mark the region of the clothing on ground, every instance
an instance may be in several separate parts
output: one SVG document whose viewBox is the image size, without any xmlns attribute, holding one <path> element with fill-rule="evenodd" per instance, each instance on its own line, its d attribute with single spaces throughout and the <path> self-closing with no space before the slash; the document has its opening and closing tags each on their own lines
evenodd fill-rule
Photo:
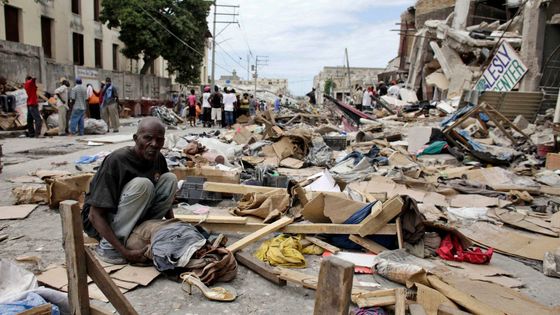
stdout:
<svg viewBox="0 0 560 315">
<path fill-rule="evenodd" d="M 185 267 L 188 263 L 193 255 L 197 251 L 205 245 L 207 240 L 195 227 L 187 223 L 180 222 L 165 226 L 160 229 L 152 236 L 151 249 L 154 265 L 158 271 L 172 270 L 178 267 Z"/>
<path fill-rule="evenodd" d="M 307 265 L 303 254 L 310 254 L 319 255 L 323 253 L 323 249 L 313 244 L 303 247 L 301 243 L 302 235 L 292 236 L 286 234 L 282 234 L 274 238 L 265 241 L 254 254 L 256 258 L 273 266 L 278 266 L 292 268 L 305 268 Z"/>
</svg>

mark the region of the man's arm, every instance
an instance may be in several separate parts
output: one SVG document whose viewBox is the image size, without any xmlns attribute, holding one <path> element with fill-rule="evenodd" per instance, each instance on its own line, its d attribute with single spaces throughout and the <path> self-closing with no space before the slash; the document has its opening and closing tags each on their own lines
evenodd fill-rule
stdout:
<svg viewBox="0 0 560 315">
<path fill-rule="evenodd" d="M 120 242 L 112 229 L 109 224 L 106 217 L 108 210 L 106 209 L 91 206 L 88 218 L 101 237 L 107 240 L 127 261 L 132 262 L 143 262 L 148 259 L 143 255 L 147 248 L 145 248 L 138 250 L 131 250 L 126 248 L 125 245 Z M 172 210 L 170 210 L 172 216 Z"/>
</svg>

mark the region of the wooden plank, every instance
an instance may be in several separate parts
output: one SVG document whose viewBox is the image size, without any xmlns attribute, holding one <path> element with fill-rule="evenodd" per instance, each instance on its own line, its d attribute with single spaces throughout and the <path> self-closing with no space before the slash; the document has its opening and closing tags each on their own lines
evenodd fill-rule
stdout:
<svg viewBox="0 0 560 315">
<path fill-rule="evenodd" d="M 441 304 L 438 308 L 438 310 L 437 314 L 440 315 L 472 315 L 472 313 L 462 311 L 449 305 Z"/>
<path fill-rule="evenodd" d="M 321 240 L 317 238 L 309 236 L 304 237 L 312 243 L 334 254 L 340 251 L 340 248 L 337 247 Z"/>
<path fill-rule="evenodd" d="M 400 196 L 396 196 L 384 203 L 380 214 L 374 213 L 371 214 L 363 220 L 357 233 L 352 234 L 358 234 L 363 237 L 374 234 L 378 231 L 391 220 L 397 216 L 401 212 L 403 204 L 403 200 Z"/>
<path fill-rule="evenodd" d="M 107 272 L 103 268 L 99 261 L 95 257 L 93 253 L 89 248 L 83 252 L 85 252 L 85 258 L 87 266 L 88 274 L 114 307 L 120 315 L 137 315 L 137 313 L 116 284 L 112 280 Z"/>
<path fill-rule="evenodd" d="M 402 231 L 402 222 L 400 217 L 396 219 L 396 223 L 397 235 L 398 245 L 399 249 L 403 249 L 404 247 L 404 241 Z"/>
<path fill-rule="evenodd" d="M 388 249 L 383 246 L 372 240 L 367 239 L 361 237 L 357 235 L 351 235 L 350 234 L 349 239 L 355 243 L 363 247 L 369 251 L 375 254 L 378 254 L 383 251 Z"/>
<path fill-rule="evenodd" d="M 220 223 L 241 224 L 245 224 L 249 221 L 247 217 L 241 217 L 229 215 L 207 215 L 209 216 L 201 215 L 175 215 L 175 219 L 176 218 L 189 223 L 203 223 L 201 222 L 210 223 Z"/>
<path fill-rule="evenodd" d="M 308 224 L 291 224 L 280 229 L 279 232 L 295 234 L 358 234 L 361 225 L 357 224 L 328 224 L 310 223 Z M 236 224 L 204 223 L 200 225 L 213 232 L 224 233 L 251 233 L 267 226 L 269 224 L 261 223 L 255 223 L 249 222 L 246 224 Z M 396 235 L 396 224 L 387 224 L 374 234 L 377 235 Z"/>
<path fill-rule="evenodd" d="M 233 194 L 244 194 L 256 192 L 257 193 L 265 193 L 273 191 L 278 191 L 287 192 L 286 188 L 269 187 L 261 186 L 256 186 L 237 184 L 226 183 L 210 182 L 205 182 L 203 185 L 203 190 L 207 191 L 216 192 L 228 193 Z"/>
<path fill-rule="evenodd" d="M 266 279 L 280 286 L 285 286 L 288 282 L 285 280 L 280 278 L 278 270 L 268 264 L 257 259 L 252 255 L 248 252 L 238 251 L 235 255 L 236 260 L 242 265 L 253 271 L 261 276 Z"/>
<path fill-rule="evenodd" d="M 505 315 L 505 313 L 495 308 L 481 302 L 475 299 L 471 296 L 459 290 L 444 282 L 437 277 L 432 275 L 428 275 L 428 280 L 431 286 L 438 291 L 453 301 L 462 306 L 466 309 L 476 314 L 486 314 L 501 315 Z"/>
<path fill-rule="evenodd" d="M 405 315 L 406 311 L 406 289 L 404 288 L 397 288 L 395 291 L 395 315 Z"/>
<path fill-rule="evenodd" d="M 314 315 L 335 315 L 339 314 L 346 315 L 348 314 L 351 298 L 354 268 L 353 264 L 333 256 L 331 256 L 323 259 L 320 269 L 318 286 L 315 298 Z"/>
<path fill-rule="evenodd" d="M 113 312 L 110 311 L 98 306 L 92 304 L 91 306 L 90 304 L 90 314 L 93 315 L 113 315 Z"/>
<path fill-rule="evenodd" d="M 248 246 L 253 243 L 265 236 L 280 229 L 285 226 L 290 224 L 293 222 L 293 218 L 283 217 L 271 224 L 269 224 L 262 228 L 256 231 L 236 242 L 226 248 L 233 253 Z"/>
<path fill-rule="evenodd" d="M 395 305 L 396 302 L 395 289 L 382 289 L 384 290 L 379 290 L 361 293 L 362 294 L 356 294 L 352 296 L 352 301 L 362 308 L 365 307 L 371 307 L 384 306 Z"/>
<path fill-rule="evenodd" d="M 68 294 L 70 313 L 78 315 L 86 315 L 90 314 L 89 301 L 88 286 L 84 245 L 82 224 L 81 220 L 80 209 L 78 202 L 73 200 L 66 200 L 60 203 L 60 212 L 62 224 L 63 245 L 65 252 L 67 270 L 68 286 Z"/>
<path fill-rule="evenodd" d="M 408 305 L 410 314 L 413 315 L 427 315 L 427 314 L 423 307 L 419 304 L 414 303 Z"/>
<path fill-rule="evenodd" d="M 48 303 L 47 304 L 43 304 L 32 308 L 22 312 L 18 313 L 18 315 L 51 315 L 52 313 L 52 304 Z"/>
</svg>

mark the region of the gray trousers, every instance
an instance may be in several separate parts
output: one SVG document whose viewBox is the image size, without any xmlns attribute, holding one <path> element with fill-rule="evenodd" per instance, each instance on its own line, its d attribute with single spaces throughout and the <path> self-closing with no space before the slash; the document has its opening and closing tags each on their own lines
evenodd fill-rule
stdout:
<svg viewBox="0 0 560 315">
<path fill-rule="evenodd" d="M 158 181 L 155 186 L 149 179 L 138 177 L 133 179 L 124 186 L 119 202 L 118 211 L 114 214 L 109 214 L 108 219 L 109 223 L 117 238 L 124 244 L 135 227 L 146 220 L 155 219 L 162 219 L 172 207 L 172 203 L 174 199 L 177 188 L 177 177 L 172 173 L 168 172 L 160 176 Z M 110 248 L 113 246 L 103 238 L 100 242 L 100 247 L 105 248 Z"/>
<path fill-rule="evenodd" d="M 59 129 L 58 134 L 61 135 L 65 135 L 66 133 L 66 129 L 68 128 L 67 121 L 67 110 L 65 106 L 60 106 L 58 109 L 58 117 Z"/>
<path fill-rule="evenodd" d="M 118 130 L 120 126 L 119 115 L 118 104 L 117 102 L 113 102 L 103 106 L 101 112 L 101 116 L 102 118 L 108 126 L 109 130 Z"/>
</svg>

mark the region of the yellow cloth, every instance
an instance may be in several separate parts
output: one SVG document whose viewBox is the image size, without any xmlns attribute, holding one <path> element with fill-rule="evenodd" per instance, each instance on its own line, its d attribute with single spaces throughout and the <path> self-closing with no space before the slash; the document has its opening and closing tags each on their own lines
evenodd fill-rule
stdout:
<svg viewBox="0 0 560 315">
<path fill-rule="evenodd" d="M 302 235 L 294 236 L 283 234 L 265 241 L 255 253 L 254 256 L 261 261 L 266 262 L 273 266 L 289 267 L 294 268 L 306 268 L 306 262 L 303 254 L 322 254 L 323 250 L 319 247 L 312 244 L 303 248 L 300 242 Z"/>
</svg>

